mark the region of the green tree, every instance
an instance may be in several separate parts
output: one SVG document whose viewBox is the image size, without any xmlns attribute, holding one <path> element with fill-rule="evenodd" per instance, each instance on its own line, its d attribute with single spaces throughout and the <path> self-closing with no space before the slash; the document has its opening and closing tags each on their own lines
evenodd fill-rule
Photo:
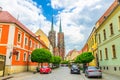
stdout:
<svg viewBox="0 0 120 80">
<path fill-rule="evenodd" d="M 32 51 L 31 56 L 31 61 L 33 62 L 37 62 L 38 64 L 38 68 L 39 66 L 39 64 L 40 62 L 42 67 L 42 63 L 45 62 L 50 62 L 50 61 L 52 57 L 51 52 L 48 50 L 44 48 L 38 48 L 40 49 L 36 49 Z"/>
<path fill-rule="evenodd" d="M 87 63 L 91 62 L 94 58 L 94 55 L 93 57 L 92 52 L 83 52 L 82 54 L 78 55 L 75 61 L 75 62 L 80 63 Z"/>
<path fill-rule="evenodd" d="M 82 54 L 78 55 L 75 61 L 77 63 L 83 63 L 83 72 L 85 72 L 86 66 L 87 68 L 86 63 L 87 63 L 91 62 L 94 58 L 94 55 L 93 57 L 92 52 L 83 52 Z"/>
<path fill-rule="evenodd" d="M 70 62 L 65 60 L 60 63 L 62 64 L 70 64 L 68 63 Z"/>
<path fill-rule="evenodd" d="M 51 62 L 52 62 L 54 66 L 59 67 L 59 65 L 61 61 L 61 57 L 57 56 L 53 56 Z"/>
</svg>

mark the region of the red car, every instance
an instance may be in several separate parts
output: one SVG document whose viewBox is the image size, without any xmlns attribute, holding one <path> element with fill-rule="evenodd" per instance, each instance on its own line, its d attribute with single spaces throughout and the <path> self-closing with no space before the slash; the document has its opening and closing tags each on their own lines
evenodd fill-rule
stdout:
<svg viewBox="0 0 120 80">
<path fill-rule="evenodd" d="M 42 66 L 44 67 L 40 68 L 40 73 L 51 73 L 52 72 L 51 68 L 47 66 Z"/>
</svg>

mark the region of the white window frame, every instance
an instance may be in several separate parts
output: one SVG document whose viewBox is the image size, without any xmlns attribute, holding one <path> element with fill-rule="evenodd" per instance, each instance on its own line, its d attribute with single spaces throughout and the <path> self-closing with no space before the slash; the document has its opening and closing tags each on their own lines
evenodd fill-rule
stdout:
<svg viewBox="0 0 120 80">
<path fill-rule="evenodd" d="M 120 30 L 120 16 L 118 16 L 118 30 Z"/>
<path fill-rule="evenodd" d="M 22 36 L 20 32 L 18 32 L 17 41 L 19 43 L 21 43 L 21 40 Z M 18 37 L 19 36 L 20 33 L 20 42 Z"/>
<path fill-rule="evenodd" d="M 31 61 L 31 54 L 29 54 L 28 57 L 29 61 Z"/>
<path fill-rule="evenodd" d="M 0 40 L 1 42 L 2 32 L 2 28 L 0 26 Z"/>
<path fill-rule="evenodd" d="M 25 45 L 28 45 L 28 37 L 26 35 L 25 40 Z M 27 38 L 27 42 L 26 40 Z"/>
<path fill-rule="evenodd" d="M 20 59 L 20 51 L 16 51 L 18 52 L 16 55 L 16 61 L 19 61 Z M 17 57 L 18 55 L 18 59 Z"/>
<path fill-rule="evenodd" d="M 30 47 L 32 47 L 32 40 L 30 40 Z"/>
<path fill-rule="evenodd" d="M 27 54 L 28 53 L 24 52 L 23 57 L 23 61 L 26 61 L 27 59 Z"/>
</svg>

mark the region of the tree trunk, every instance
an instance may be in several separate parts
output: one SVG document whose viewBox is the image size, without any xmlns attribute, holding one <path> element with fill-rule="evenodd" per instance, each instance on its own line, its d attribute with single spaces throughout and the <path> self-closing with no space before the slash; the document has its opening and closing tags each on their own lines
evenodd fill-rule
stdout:
<svg viewBox="0 0 120 80">
<path fill-rule="evenodd" d="M 87 67 L 86 63 L 83 63 L 83 72 L 84 74 Z"/>
<path fill-rule="evenodd" d="M 41 63 L 41 67 L 43 67 L 43 63 Z"/>
<path fill-rule="evenodd" d="M 39 72 L 40 68 L 39 64 L 40 66 L 40 64 L 39 62 L 37 68 L 36 66 L 36 71 Z"/>
</svg>

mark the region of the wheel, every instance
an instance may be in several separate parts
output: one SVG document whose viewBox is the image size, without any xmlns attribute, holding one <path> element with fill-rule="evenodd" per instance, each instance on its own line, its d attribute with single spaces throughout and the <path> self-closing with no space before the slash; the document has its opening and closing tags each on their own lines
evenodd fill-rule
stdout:
<svg viewBox="0 0 120 80">
<path fill-rule="evenodd" d="M 99 76 L 99 78 L 102 78 L 102 76 Z"/>
</svg>

